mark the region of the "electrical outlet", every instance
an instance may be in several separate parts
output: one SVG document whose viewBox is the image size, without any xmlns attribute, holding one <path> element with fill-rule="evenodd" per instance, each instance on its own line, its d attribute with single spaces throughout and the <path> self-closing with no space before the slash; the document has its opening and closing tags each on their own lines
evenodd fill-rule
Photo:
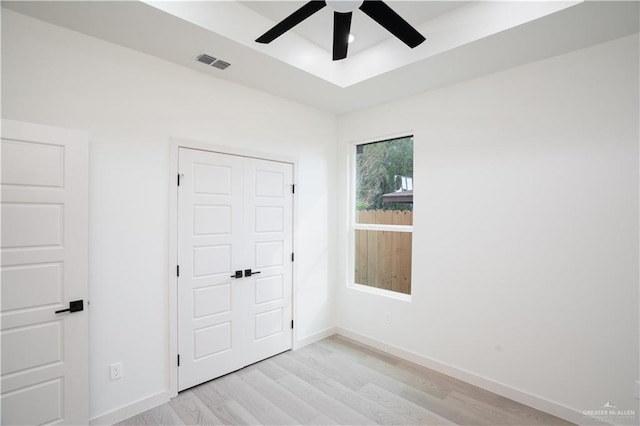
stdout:
<svg viewBox="0 0 640 426">
<path fill-rule="evenodd" d="M 123 363 L 119 362 L 110 365 L 110 377 L 112 381 L 115 380 L 119 379 L 123 377 L 123 371 L 122 364 Z"/>
<path fill-rule="evenodd" d="M 390 322 L 391 324 L 391 313 L 389 312 L 385 312 L 385 323 L 389 324 Z"/>
</svg>

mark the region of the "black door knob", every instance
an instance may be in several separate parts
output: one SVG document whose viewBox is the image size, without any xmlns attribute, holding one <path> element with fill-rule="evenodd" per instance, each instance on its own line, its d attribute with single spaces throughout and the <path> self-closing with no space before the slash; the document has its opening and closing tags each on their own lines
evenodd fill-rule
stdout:
<svg viewBox="0 0 640 426">
<path fill-rule="evenodd" d="M 83 311 L 84 307 L 83 306 L 83 300 L 78 300 L 74 301 L 69 302 L 69 308 L 61 310 L 55 311 L 55 314 L 63 313 L 64 312 L 68 312 L 72 313 L 74 312 Z"/>
<path fill-rule="evenodd" d="M 258 271 L 253 271 L 253 273 L 251 269 L 246 269 L 244 272 L 245 277 L 249 277 L 256 274 L 260 274 L 262 272 Z"/>
</svg>

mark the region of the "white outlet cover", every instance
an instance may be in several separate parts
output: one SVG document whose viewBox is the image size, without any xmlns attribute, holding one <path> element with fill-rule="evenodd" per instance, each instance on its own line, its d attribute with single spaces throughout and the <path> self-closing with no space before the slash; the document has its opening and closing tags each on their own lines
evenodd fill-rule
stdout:
<svg viewBox="0 0 640 426">
<path fill-rule="evenodd" d="M 123 374 L 122 363 L 118 362 L 110 365 L 110 376 L 111 380 L 115 380 L 119 379 L 123 377 Z"/>
</svg>

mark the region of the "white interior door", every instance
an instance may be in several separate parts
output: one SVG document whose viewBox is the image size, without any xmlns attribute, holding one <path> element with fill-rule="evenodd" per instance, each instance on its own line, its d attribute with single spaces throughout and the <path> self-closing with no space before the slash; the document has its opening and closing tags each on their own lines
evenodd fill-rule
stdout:
<svg viewBox="0 0 640 426">
<path fill-rule="evenodd" d="M 178 261 L 179 268 L 178 287 L 178 344 L 180 360 L 179 377 L 179 390 L 185 389 L 242 367 L 242 360 L 239 356 L 243 323 L 241 319 L 242 309 L 239 304 L 242 290 L 231 277 L 233 271 L 242 269 L 241 261 L 242 221 L 237 219 L 242 215 L 243 192 L 242 188 L 243 172 L 243 161 L 241 157 L 227 156 L 196 150 L 180 149 L 179 160 L 180 185 L 178 193 L 178 218 L 179 238 Z"/>
<path fill-rule="evenodd" d="M 53 423 L 62 424 L 86 424 L 88 420 L 88 317 L 86 309 L 88 286 L 87 252 L 88 238 L 88 139 L 85 133 L 12 121 L 2 120 L 2 209 L 1 336 L 2 356 L 1 379 L 1 420 L 4 425 Z M 84 311 L 55 313 L 69 307 L 70 301 L 83 301 Z"/>
<path fill-rule="evenodd" d="M 292 228 L 293 224 L 292 209 L 292 164 L 254 159 L 245 159 L 245 180 L 244 233 L 245 261 L 260 273 L 244 279 L 249 291 L 248 307 L 251 318 L 248 324 L 250 331 L 246 340 L 248 360 L 245 365 L 256 362 L 291 348 L 292 290 Z"/>
<path fill-rule="evenodd" d="M 179 152 L 180 187 L 178 193 L 178 351 L 180 359 L 177 389 L 182 390 L 241 368 L 249 364 L 291 348 L 291 300 L 292 200 L 291 196 L 292 168 L 290 164 L 182 148 Z"/>
</svg>

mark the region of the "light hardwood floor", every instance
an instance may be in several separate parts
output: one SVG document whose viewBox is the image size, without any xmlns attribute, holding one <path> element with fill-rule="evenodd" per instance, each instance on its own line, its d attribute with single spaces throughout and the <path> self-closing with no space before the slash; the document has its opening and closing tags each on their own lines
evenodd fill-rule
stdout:
<svg viewBox="0 0 640 426">
<path fill-rule="evenodd" d="M 570 425 L 568 422 L 439 373 L 383 353 L 338 336 L 333 336 L 294 352 L 286 352 L 238 371 L 182 392 L 169 402 L 123 421 L 119 425 L 378 425 Z"/>
</svg>

